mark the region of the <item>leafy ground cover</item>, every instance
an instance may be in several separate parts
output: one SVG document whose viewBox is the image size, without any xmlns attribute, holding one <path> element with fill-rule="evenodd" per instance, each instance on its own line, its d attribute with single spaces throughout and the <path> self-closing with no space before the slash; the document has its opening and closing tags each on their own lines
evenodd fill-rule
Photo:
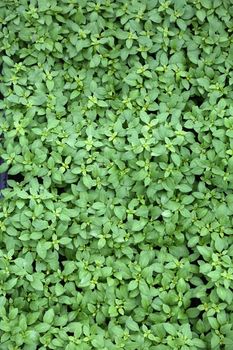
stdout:
<svg viewBox="0 0 233 350">
<path fill-rule="evenodd" d="M 8 172 L 8 187 L 2 191 L 0 208 L 0 350 L 45 350 L 50 349 L 73 350 L 164 350 L 233 349 L 233 229 L 232 225 L 233 203 L 233 36 L 233 6 L 231 0 L 147 0 L 143 1 L 31 0 L 2 0 L 0 6 L 0 62 L 2 66 L 0 89 L 2 95 L 0 124 L 1 144 L 0 155 L 4 161 L 0 166 L 0 172 Z"/>
</svg>

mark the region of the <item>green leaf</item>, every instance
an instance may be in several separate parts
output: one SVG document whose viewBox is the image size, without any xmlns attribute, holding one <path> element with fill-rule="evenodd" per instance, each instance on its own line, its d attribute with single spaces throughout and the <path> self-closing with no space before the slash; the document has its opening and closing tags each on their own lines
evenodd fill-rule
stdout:
<svg viewBox="0 0 233 350">
<path fill-rule="evenodd" d="M 206 16 L 206 13 L 204 9 L 199 9 L 201 10 L 197 10 L 196 14 L 198 18 L 201 22 L 203 22 Z"/>
<path fill-rule="evenodd" d="M 106 239 L 102 238 L 101 237 L 98 241 L 98 249 L 102 249 L 106 244 Z"/>
<path fill-rule="evenodd" d="M 162 19 L 157 9 L 152 9 L 154 10 L 151 10 L 148 14 L 150 20 L 155 23 L 161 23 Z"/>
<path fill-rule="evenodd" d="M 55 294 L 58 296 L 62 295 L 64 293 L 64 289 L 62 285 L 58 283 L 55 285 Z"/>
<path fill-rule="evenodd" d="M 99 349 L 103 349 L 104 347 L 104 339 L 102 335 L 98 335 L 94 337 L 96 338 L 92 340 L 91 343 L 94 347 L 95 348 Z"/>
<path fill-rule="evenodd" d="M 43 322 L 49 324 L 51 324 L 53 321 L 55 314 L 53 309 L 50 309 L 46 311 L 43 317 Z"/>
<path fill-rule="evenodd" d="M 123 220 L 125 216 L 126 210 L 124 207 L 120 206 L 115 206 L 114 208 L 114 212 L 117 217 L 121 220 Z"/>
<path fill-rule="evenodd" d="M 213 334 L 211 338 L 211 348 L 214 349 L 219 346 L 220 341 L 219 337 L 215 334 Z"/>
<path fill-rule="evenodd" d="M 212 8 L 212 4 L 211 0 L 200 0 L 201 2 L 201 6 L 202 4 L 204 8 L 205 7 L 207 9 L 211 9 Z"/>
<path fill-rule="evenodd" d="M 8 174 L 11 175 L 16 175 L 22 172 L 23 168 L 21 164 L 16 164 L 18 165 L 14 165 L 8 170 Z M 0 170 L 4 171 L 7 170 L 7 166 L 5 166 Z"/>
<path fill-rule="evenodd" d="M 134 280 L 133 280 L 129 282 L 128 286 L 128 290 L 130 291 L 135 290 L 138 286 L 138 281 Z"/>
<path fill-rule="evenodd" d="M 5 63 L 9 66 L 12 67 L 14 66 L 14 62 L 10 57 L 6 56 L 2 56 L 2 59 L 4 62 Z"/>
<path fill-rule="evenodd" d="M 50 248 L 51 244 L 48 242 L 41 242 L 39 241 L 37 245 L 36 252 L 37 250 L 37 253 L 41 258 L 42 259 L 44 260 L 45 259 L 47 254 L 47 250 Z"/>
<path fill-rule="evenodd" d="M 111 305 L 108 310 L 110 317 L 114 317 L 118 316 L 118 314 L 117 310 L 115 306 Z"/>
<path fill-rule="evenodd" d="M 177 188 L 178 189 L 182 192 L 187 193 L 192 191 L 192 187 L 188 185 L 184 184 L 180 184 L 182 185 L 178 185 Z"/>
<path fill-rule="evenodd" d="M 211 248 L 204 246 L 197 246 L 197 249 L 201 255 L 202 255 L 204 259 L 208 261 L 211 258 L 212 252 Z"/>
<path fill-rule="evenodd" d="M 34 289 L 39 291 L 43 291 L 43 283 L 38 279 L 40 278 L 33 278 L 33 282 L 32 280 L 31 285 Z"/>
<path fill-rule="evenodd" d="M 126 326 L 127 326 L 129 330 L 136 332 L 139 331 L 139 327 L 137 323 L 133 320 L 131 316 L 129 316 L 126 321 Z"/>
<path fill-rule="evenodd" d="M 222 252 L 224 250 L 225 246 L 225 240 L 219 237 L 216 237 L 215 242 L 215 247 L 218 252 Z"/>
<path fill-rule="evenodd" d="M 64 237 L 59 240 L 60 244 L 65 245 L 67 245 L 72 242 L 72 239 L 68 237 Z"/>
<path fill-rule="evenodd" d="M 198 84 L 206 90 L 210 89 L 209 88 L 209 79 L 207 78 L 198 78 L 197 80 Z"/>
<path fill-rule="evenodd" d="M 19 278 L 15 277 L 8 280 L 8 281 L 4 283 L 4 287 L 6 291 L 12 290 L 16 285 L 18 281 L 18 279 Z"/>
<path fill-rule="evenodd" d="M 205 341 L 196 338 L 192 340 L 192 344 L 198 348 L 204 349 L 206 348 L 206 344 Z"/>
<path fill-rule="evenodd" d="M 46 85 L 49 91 L 52 91 L 54 88 L 54 81 L 50 80 L 47 80 L 46 83 Z"/>
<path fill-rule="evenodd" d="M 139 259 L 139 263 L 142 268 L 146 267 L 149 263 L 151 259 L 151 255 L 149 251 L 142 251 L 140 254 Z"/>
<path fill-rule="evenodd" d="M 45 11 L 49 9 L 50 5 L 46 0 L 41 0 L 38 4 L 39 11 Z"/>
<path fill-rule="evenodd" d="M 169 323 L 164 323 L 163 326 L 166 332 L 171 335 L 174 336 L 177 334 L 177 331 L 174 325 Z"/>
<path fill-rule="evenodd" d="M 35 325 L 35 331 L 37 331 L 39 333 L 44 333 L 48 331 L 50 329 L 51 325 L 46 323 L 42 323 Z"/>
<path fill-rule="evenodd" d="M 65 276 L 69 275 L 75 271 L 76 269 L 76 265 L 74 261 L 68 261 L 66 262 L 65 263 L 65 269 L 64 267 L 63 273 Z"/>
<path fill-rule="evenodd" d="M 89 189 L 91 189 L 91 187 L 93 187 L 95 183 L 94 182 L 90 176 L 88 175 L 87 175 L 83 177 L 83 182 L 85 186 Z"/>
<path fill-rule="evenodd" d="M 137 231 L 135 232 L 140 231 L 145 227 L 146 224 L 146 221 L 133 220 L 132 223 L 132 231 Z"/>
<path fill-rule="evenodd" d="M 42 105 L 46 102 L 47 98 L 45 94 L 42 93 L 31 97 L 31 101 L 33 105 L 38 106 Z"/>
<path fill-rule="evenodd" d="M 225 288 L 221 286 L 218 286 L 216 290 L 217 294 L 221 300 L 225 301 L 227 296 L 227 293 Z"/>
<path fill-rule="evenodd" d="M 187 289 L 185 280 L 182 278 L 180 278 L 177 284 L 177 291 L 180 293 L 184 293 L 186 290 Z"/>
</svg>

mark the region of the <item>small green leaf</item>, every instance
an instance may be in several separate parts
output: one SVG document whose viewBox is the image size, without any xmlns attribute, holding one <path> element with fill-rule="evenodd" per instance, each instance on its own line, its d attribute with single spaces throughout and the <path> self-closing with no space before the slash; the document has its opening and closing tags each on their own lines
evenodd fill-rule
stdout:
<svg viewBox="0 0 233 350">
<path fill-rule="evenodd" d="M 40 278 L 33 278 L 33 282 L 32 280 L 31 285 L 34 289 L 39 291 L 43 291 L 43 283 L 38 279 Z"/>
<path fill-rule="evenodd" d="M 48 331 L 50 329 L 51 325 L 46 323 L 42 323 L 35 325 L 35 331 L 37 331 L 39 333 L 44 333 Z"/>
<path fill-rule="evenodd" d="M 128 286 L 128 290 L 130 291 L 135 290 L 138 286 L 138 281 L 134 280 L 133 280 L 129 282 Z"/>
<path fill-rule="evenodd" d="M 132 231 L 140 231 L 145 227 L 146 223 L 146 221 L 133 220 L 132 225 Z"/>
<path fill-rule="evenodd" d="M 43 322 L 49 324 L 51 324 L 54 318 L 55 314 L 53 309 L 50 309 L 46 311 L 43 317 Z"/>
<path fill-rule="evenodd" d="M 169 323 L 164 323 L 163 326 L 166 332 L 171 335 L 174 336 L 177 334 L 177 330 L 176 330 L 175 326 Z"/>
<path fill-rule="evenodd" d="M 127 318 L 126 322 L 126 326 L 127 326 L 129 330 L 136 332 L 139 331 L 139 327 L 137 323 L 133 320 L 131 316 Z"/>
</svg>

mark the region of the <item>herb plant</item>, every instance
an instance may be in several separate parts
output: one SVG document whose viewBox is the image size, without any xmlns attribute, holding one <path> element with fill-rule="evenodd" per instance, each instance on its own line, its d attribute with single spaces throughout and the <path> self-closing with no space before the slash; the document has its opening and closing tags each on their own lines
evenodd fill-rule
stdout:
<svg viewBox="0 0 233 350">
<path fill-rule="evenodd" d="M 8 186 L 3 190 L 0 202 L 0 350 L 93 350 L 164 350 L 233 349 L 233 97 L 233 39 L 233 5 L 231 0 L 116 0 L 29 0 L 2 0 L 0 6 L 0 62 L 2 69 L 0 87 L 2 98 L 0 102 L 1 173 L 8 172 Z"/>
</svg>

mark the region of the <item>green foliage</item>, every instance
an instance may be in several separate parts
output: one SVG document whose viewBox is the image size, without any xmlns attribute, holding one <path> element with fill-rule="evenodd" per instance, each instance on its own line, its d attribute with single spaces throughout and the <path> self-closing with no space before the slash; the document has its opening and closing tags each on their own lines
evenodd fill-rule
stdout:
<svg viewBox="0 0 233 350">
<path fill-rule="evenodd" d="M 92 0 L 3 0 L 0 5 L 0 63 L 2 67 L 0 86 L 1 99 L 0 134 L 4 134 L 0 155 L 4 160 L 0 172 L 9 171 L 8 189 L 3 190 L 0 207 L 0 350 L 44 350 L 49 349 L 72 350 L 164 350 L 233 349 L 233 153 L 233 41 L 233 6 L 231 0 L 129 0 Z"/>
</svg>

